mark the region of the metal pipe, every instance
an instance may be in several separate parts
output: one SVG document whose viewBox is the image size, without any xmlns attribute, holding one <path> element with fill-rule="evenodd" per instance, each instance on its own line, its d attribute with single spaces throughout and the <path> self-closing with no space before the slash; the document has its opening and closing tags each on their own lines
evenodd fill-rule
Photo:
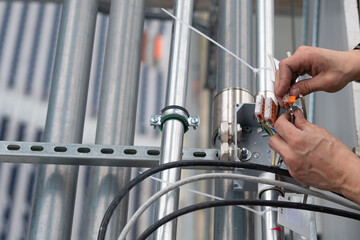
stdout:
<svg viewBox="0 0 360 240">
<path fill-rule="evenodd" d="M 135 125 L 141 57 L 142 36 L 143 32 L 145 4 L 144 0 L 135 0 L 129 1 L 113 0 L 111 5 L 106 47 L 103 76 L 101 90 L 95 144 L 123 145 L 133 145 L 134 141 Z M 101 167 L 93 167 L 91 168 L 87 208 L 84 218 L 84 224 L 83 235 L 84 239 L 96 239 L 101 221 L 104 213 L 118 191 L 126 184 L 130 181 L 131 172 L 131 168 Z M 108 239 L 116 239 L 119 233 L 126 223 L 128 210 L 128 198 L 121 204 L 110 223 L 106 237 Z"/>
<path fill-rule="evenodd" d="M 219 51 L 217 77 L 217 94 L 214 99 L 213 110 L 213 120 L 212 137 L 214 145 L 219 145 L 221 149 L 227 149 L 227 152 L 221 151 L 220 159 L 229 160 L 233 159 L 232 148 L 234 139 L 235 119 L 235 104 L 239 104 L 253 101 L 254 72 L 245 65 L 223 51 Z M 220 0 L 219 5 L 218 30 L 218 42 L 227 48 L 252 66 L 252 0 Z M 254 219 L 242 209 L 229 207 L 215 208 L 214 231 L 214 239 L 254 239 L 254 232 L 252 228 Z M 217 180 L 215 183 L 215 194 L 226 199 L 235 198 L 246 198 L 246 193 L 233 191 L 233 180 Z M 225 123 L 227 127 L 223 130 L 221 126 Z M 219 132 L 221 140 L 219 142 Z M 247 225 L 251 226 L 248 230 Z"/>
<path fill-rule="evenodd" d="M 227 48 L 252 66 L 252 0 L 246 0 L 238 1 L 236 0 L 219 0 L 218 37 L 218 42 Z M 241 88 L 246 90 L 251 93 L 253 93 L 253 74 L 252 70 L 225 52 L 220 50 L 218 54 L 217 91 L 219 92 L 227 88 Z"/>
<path fill-rule="evenodd" d="M 320 7 L 321 5 L 320 0 L 315 0 L 314 5 L 314 19 L 312 37 L 312 46 L 317 47 L 319 44 L 319 34 L 320 14 Z M 311 93 L 309 96 L 309 101 L 308 120 L 312 123 L 314 122 L 314 118 L 315 98 L 315 93 Z"/>
<path fill-rule="evenodd" d="M 91 0 L 87 1 L 79 0 L 65 0 L 63 5 L 62 16 L 58 41 L 56 58 L 44 135 L 44 140 L 48 142 L 78 143 L 82 140 L 89 78 L 95 28 L 98 0 Z M 78 167 L 72 166 L 41 165 L 39 168 L 33 206 L 29 236 L 28 239 L 70 239 L 71 234 L 75 195 L 78 172 Z"/>
<path fill-rule="evenodd" d="M 166 106 L 175 105 L 184 107 L 186 100 L 187 84 L 189 57 L 190 51 L 190 30 L 185 26 L 179 22 L 174 21 L 170 52 L 170 58 L 168 74 L 168 80 L 166 96 Z M 176 161 L 180 161 L 182 157 L 184 126 L 179 120 L 172 119 L 165 122 L 163 128 L 163 133 L 161 147 L 161 158 L 160 163 L 164 163 Z M 177 190 L 160 199 L 158 206 L 157 217 L 161 218 L 172 212 L 178 208 L 179 195 Z M 193 8 L 194 0 L 176 0 L 174 12 L 177 17 L 188 24 L 192 24 Z M 173 221 L 160 228 L 157 233 L 156 239 L 176 239 L 176 221 Z M 180 169 L 176 169 L 162 172 L 161 179 L 166 182 L 174 182 L 180 179 Z M 166 187 L 166 184 L 162 183 L 159 185 L 162 188 Z"/>
<path fill-rule="evenodd" d="M 284 228 L 280 225 L 278 224 L 277 217 L 277 212 L 271 211 L 269 211 L 264 214 L 262 221 L 262 239 L 273 240 L 283 240 L 285 235 L 284 234 Z M 278 200 L 278 197 L 281 196 L 281 192 L 277 190 L 265 190 L 261 195 L 261 200 Z M 272 207 L 262 207 L 261 210 L 264 211 L 268 209 Z"/>
<path fill-rule="evenodd" d="M 303 45 L 307 45 L 308 41 L 308 31 L 309 13 L 309 0 L 303 0 L 302 18 L 302 35 L 301 44 Z"/>
<path fill-rule="evenodd" d="M 271 75 L 272 73 L 269 69 L 271 69 L 271 64 L 268 57 L 269 54 L 274 55 L 274 0 L 257 0 L 257 4 L 256 8 L 257 14 L 256 13 L 257 19 L 257 67 L 261 69 L 257 74 L 257 94 L 262 94 L 266 97 L 273 97 L 275 100 L 274 91 L 274 84 L 271 79 Z M 267 69 L 262 69 L 264 68 L 269 68 Z"/>
<path fill-rule="evenodd" d="M 262 239 L 271 240 L 283 240 L 285 236 L 284 232 L 284 228 L 278 224 L 277 217 L 278 216 L 277 212 L 271 211 L 267 211 L 262 219 Z M 258 184 L 259 198 L 263 200 L 278 200 L 279 196 L 284 196 L 283 189 L 269 185 L 263 184 Z M 261 173 L 260 177 L 268 179 L 278 180 L 278 176 L 272 173 L 265 172 L 267 173 Z M 261 208 L 263 212 L 271 207 L 264 207 Z"/>
</svg>

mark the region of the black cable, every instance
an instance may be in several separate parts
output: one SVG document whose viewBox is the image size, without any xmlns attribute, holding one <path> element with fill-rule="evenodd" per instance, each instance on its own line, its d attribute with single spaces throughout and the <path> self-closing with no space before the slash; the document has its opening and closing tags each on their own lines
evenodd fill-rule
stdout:
<svg viewBox="0 0 360 240">
<path fill-rule="evenodd" d="M 281 169 L 277 167 L 243 162 L 218 161 L 210 160 L 185 160 L 183 161 L 173 162 L 165 164 L 160 165 L 152 168 L 144 172 L 133 179 L 117 194 L 109 206 L 102 220 L 99 230 L 98 236 L 98 240 L 104 240 L 107 228 L 110 220 L 116 208 L 119 204 L 122 199 L 127 195 L 132 188 L 141 182 L 148 177 L 161 171 L 173 168 L 186 167 L 193 167 L 197 166 L 235 168 L 240 168 L 256 170 L 261 171 L 271 172 L 282 176 L 291 177 L 287 170 Z"/>
<path fill-rule="evenodd" d="M 338 209 L 316 205 L 291 202 L 272 200 L 220 200 L 216 201 L 211 201 L 195 204 L 178 210 L 168 215 L 157 221 L 143 232 L 137 240 L 144 240 L 148 237 L 161 226 L 172 220 L 188 213 L 200 210 L 214 207 L 227 206 L 245 205 L 252 206 L 267 206 L 274 207 L 291 208 L 312 211 L 325 213 L 357 220 L 360 220 L 360 214 Z"/>
</svg>

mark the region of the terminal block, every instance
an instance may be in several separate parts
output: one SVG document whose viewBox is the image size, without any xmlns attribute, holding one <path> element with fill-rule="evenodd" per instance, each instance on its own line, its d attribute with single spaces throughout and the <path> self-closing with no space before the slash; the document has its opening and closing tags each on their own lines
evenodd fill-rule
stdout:
<svg viewBox="0 0 360 240">
<path fill-rule="evenodd" d="M 271 97 L 265 99 L 262 95 L 258 95 L 256 98 L 255 108 L 254 112 L 259 122 L 263 122 L 272 125 L 274 124 L 276 120 L 277 106 L 274 101 Z"/>
<path fill-rule="evenodd" d="M 266 98 L 265 103 L 264 120 L 271 125 L 273 125 L 274 124 L 276 120 L 277 106 L 273 100 L 273 99 L 269 97 L 270 98 Z"/>
<path fill-rule="evenodd" d="M 285 94 L 283 98 L 284 105 L 286 106 L 290 106 L 294 104 L 296 100 L 296 96 L 292 96 L 288 93 L 289 94 Z"/>
<path fill-rule="evenodd" d="M 265 100 L 263 96 L 261 95 L 257 95 L 256 100 L 255 109 L 254 111 L 255 115 L 259 121 L 262 120 L 264 120 L 265 102 Z"/>
</svg>

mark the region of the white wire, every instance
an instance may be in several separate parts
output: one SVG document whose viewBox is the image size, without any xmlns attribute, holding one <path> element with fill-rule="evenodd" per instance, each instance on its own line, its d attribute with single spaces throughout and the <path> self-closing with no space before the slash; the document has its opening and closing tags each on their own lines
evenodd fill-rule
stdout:
<svg viewBox="0 0 360 240">
<path fill-rule="evenodd" d="M 159 191 L 155 194 L 142 205 L 133 215 L 126 225 L 117 240 L 125 240 L 128 233 L 137 220 L 141 215 L 151 204 L 157 200 L 163 195 L 183 185 L 193 182 L 201 180 L 214 179 L 227 179 L 240 180 L 257 183 L 272 185 L 285 188 L 299 193 L 306 194 L 321 198 L 356 210 L 360 210 L 360 206 L 349 201 L 345 201 L 329 195 L 316 191 L 308 189 L 289 183 L 275 180 L 271 179 L 266 179 L 258 177 L 239 174 L 229 173 L 209 173 L 205 174 L 201 174 L 193 176 L 183 179 L 171 184 Z"/>
<path fill-rule="evenodd" d="M 179 187 L 180 189 L 188 191 L 199 195 L 207 197 L 213 199 L 220 200 L 224 200 L 226 199 L 217 196 L 206 193 L 192 189 L 184 187 Z M 266 212 L 271 211 L 278 211 L 277 208 L 268 208 L 262 211 L 258 211 L 252 208 L 246 206 L 240 205 L 238 205 L 236 206 L 252 212 L 260 216 L 263 216 Z M 161 182 L 169 185 L 172 183 L 162 180 L 162 179 L 151 176 L 149 178 L 154 180 L 155 181 Z M 142 173 L 141 171 L 140 173 Z"/>
<path fill-rule="evenodd" d="M 178 18 L 163 8 L 160 9 L 177 21 L 182 24 L 186 26 L 190 29 L 208 40 L 213 43 L 226 52 L 238 60 L 249 68 L 255 73 L 256 73 L 261 70 L 270 70 L 272 69 L 264 67 L 260 68 L 255 68 L 253 67 L 245 61 L 235 54 L 228 49 L 217 42 L 200 31 L 193 27 L 187 23 Z"/>
</svg>

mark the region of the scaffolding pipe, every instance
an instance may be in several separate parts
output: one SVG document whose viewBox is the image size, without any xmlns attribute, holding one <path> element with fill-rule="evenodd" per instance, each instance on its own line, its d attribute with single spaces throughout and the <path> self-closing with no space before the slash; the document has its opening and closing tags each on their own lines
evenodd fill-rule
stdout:
<svg viewBox="0 0 360 240">
<path fill-rule="evenodd" d="M 190 49 L 190 30 L 184 25 L 179 22 L 174 21 L 171 43 L 168 76 L 168 80 L 166 94 L 166 106 L 175 105 L 185 107 L 187 87 L 188 68 Z M 165 122 L 163 126 L 163 132 L 161 146 L 161 155 L 160 164 L 182 160 L 184 127 L 182 122 L 176 119 L 172 119 Z M 159 200 L 157 214 L 158 220 L 177 209 L 179 200 L 179 191 L 174 191 Z M 174 11 L 177 17 L 183 21 L 191 25 L 193 13 L 193 0 L 176 0 Z M 157 231 L 156 239 L 176 239 L 176 220 L 166 224 Z M 174 169 L 165 171 L 161 175 L 161 179 L 166 182 L 174 182 L 180 179 L 180 169 Z M 167 186 L 167 184 L 161 183 L 160 185 L 161 189 Z"/>
<path fill-rule="evenodd" d="M 267 211 L 262 219 L 262 239 L 271 240 L 283 240 L 285 239 L 284 228 L 282 225 L 278 224 L 277 212 L 271 211 Z M 280 191 L 273 189 L 269 190 L 265 190 L 261 195 L 261 200 L 276 200 L 282 195 Z M 264 211 L 270 209 L 272 208 L 270 207 L 262 206 L 260 211 Z"/>
<path fill-rule="evenodd" d="M 275 99 L 274 92 L 274 84 L 271 75 L 273 74 L 271 70 L 271 64 L 268 56 L 269 54 L 274 55 L 274 0 L 257 0 L 256 4 L 257 18 L 257 67 L 261 69 L 257 74 L 257 94 L 261 94 L 267 97 L 271 97 Z"/>
<path fill-rule="evenodd" d="M 219 50 L 217 78 L 217 89 L 218 93 L 214 99 L 213 130 L 213 141 L 221 148 L 232 144 L 232 138 L 220 142 L 217 136 L 221 124 L 225 122 L 229 124 L 229 129 L 235 129 L 235 105 L 237 104 L 253 102 L 253 89 L 254 83 L 252 70 L 225 52 Z M 244 0 L 240 1 L 234 0 L 220 0 L 219 5 L 218 32 L 218 42 L 227 48 L 252 66 L 252 0 Z M 215 208 L 214 231 L 214 239 L 254 239 L 254 232 L 252 228 L 254 225 L 254 218 L 244 210 L 240 208 L 226 207 Z M 233 190 L 233 180 L 215 180 L 215 195 L 227 199 L 238 199 L 245 198 L 250 194 Z M 230 130 L 228 130 L 227 136 L 232 136 L 235 134 Z M 219 139 L 223 139 L 221 135 Z"/>
<path fill-rule="evenodd" d="M 252 0 L 246 0 L 238 1 L 236 0 L 219 0 L 218 37 L 218 41 L 229 50 L 251 65 L 252 65 L 252 15 Z M 253 93 L 253 88 L 254 84 L 253 79 L 253 73 L 251 69 L 224 51 L 220 50 L 218 51 L 217 91 L 219 92 L 227 88 L 241 88 L 247 90 L 248 92 Z"/>
<path fill-rule="evenodd" d="M 98 0 L 91 0 L 87 1 L 79 0 L 65 0 L 63 4 L 62 15 L 53 76 L 44 136 L 44 141 L 56 143 L 81 143 L 83 135 L 83 126 L 84 122 L 92 53 L 97 11 L 98 7 Z M 28 238 L 33 240 L 42 239 L 70 239 L 71 235 L 74 205 L 75 201 L 76 185 L 78 173 L 78 167 L 73 166 L 41 165 L 38 171 L 29 235 Z"/>
<path fill-rule="evenodd" d="M 142 38 L 144 23 L 144 16 L 145 4 L 144 0 L 135 0 L 129 1 L 117 0 L 113 0 L 111 5 L 103 74 L 101 90 L 95 144 L 122 145 L 133 145 L 134 141 L 136 113 L 140 69 Z M 115 195 L 126 184 L 130 181 L 131 173 L 131 168 L 101 167 L 91 167 L 89 189 L 84 220 L 83 239 L 96 239 L 101 221 L 102 217 Z M 128 198 L 121 202 L 121 203 L 110 222 L 105 239 L 116 239 L 122 229 L 127 222 L 128 204 Z"/>
</svg>

